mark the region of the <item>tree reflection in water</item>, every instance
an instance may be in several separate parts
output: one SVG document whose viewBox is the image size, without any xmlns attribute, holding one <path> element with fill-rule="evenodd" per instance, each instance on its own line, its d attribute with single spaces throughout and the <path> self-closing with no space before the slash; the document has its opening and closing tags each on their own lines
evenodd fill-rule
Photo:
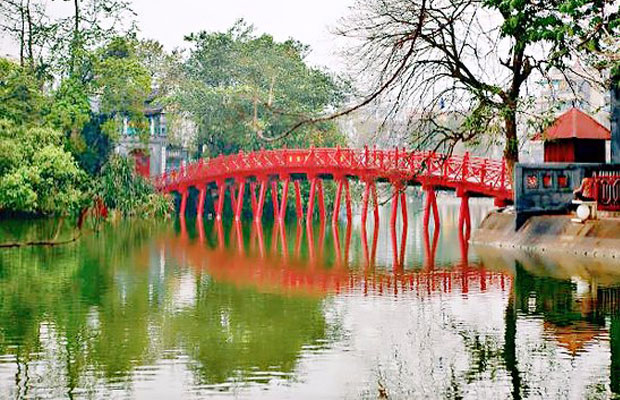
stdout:
<svg viewBox="0 0 620 400">
<path fill-rule="evenodd" d="M 312 353 L 336 363 L 354 353 L 356 362 L 337 373 L 348 397 L 375 397 L 380 392 L 392 397 L 455 397 L 489 393 L 520 399 L 542 394 L 573 393 L 560 386 L 582 366 L 588 367 L 587 357 L 601 353 L 610 358 L 609 371 L 583 371 L 585 391 L 575 394 L 620 393 L 620 334 L 617 279 L 594 274 L 579 280 L 557 273 L 561 268 L 500 254 L 496 257 L 479 251 L 479 260 L 471 256 L 466 239 L 446 223 L 440 230 L 417 233 L 417 219 L 405 229 L 379 233 L 379 229 L 360 231 L 351 226 L 257 225 L 216 224 L 200 221 L 180 221 L 174 229 L 143 222 L 109 227 L 66 248 L 13 250 L 0 252 L 0 383 L 0 397 L 100 397 L 110 392 L 139 393 L 142 380 L 157 388 L 158 374 L 172 374 L 166 366 L 180 364 L 190 377 L 185 390 L 228 391 L 257 384 L 272 390 L 280 382 L 311 394 L 320 389 L 308 366 L 318 362 Z M 557 393 L 545 392 L 543 384 L 560 387 Z M 417 246 L 421 258 L 411 258 L 411 246 Z M 324 383 L 332 395 L 343 388 Z M 494 326 L 493 316 L 499 309 L 500 323 Z"/>
</svg>

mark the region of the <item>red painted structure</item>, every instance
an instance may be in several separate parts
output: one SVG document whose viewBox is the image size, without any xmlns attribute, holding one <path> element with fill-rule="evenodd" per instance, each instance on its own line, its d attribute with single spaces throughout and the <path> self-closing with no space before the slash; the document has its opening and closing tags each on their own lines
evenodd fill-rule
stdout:
<svg viewBox="0 0 620 400">
<path fill-rule="evenodd" d="M 512 284 L 512 278 L 508 272 L 487 269 L 482 264 L 470 264 L 467 258 L 467 240 L 460 238 L 461 260 L 450 265 L 435 265 L 436 237 L 432 246 L 425 237 L 425 261 L 422 268 L 404 269 L 402 265 L 394 265 L 394 269 L 377 267 L 375 263 L 378 229 L 373 236 L 372 254 L 362 269 L 351 269 L 347 264 L 350 241 L 350 232 L 342 246 L 338 241 L 334 241 L 335 263 L 331 268 L 324 268 L 325 256 L 323 252 L 325 245 L 324 231 L 315 242 L 310 229 L 306 231 L 306 238 L 311 255 L 308 260 L 302 259 L 299 253 L 304 234 L 302 226 L 298 226 L 295 239 L 295 254 L 288 254 L 288 241 L 284 230 L 276 229 L 272 231 L 271 249 L 266 249 L 261 224 L 253 224 L 248 248 L 244 243 L 240 224 L 234 224 L 230 232 L 229 249 L 226 245 L 221 221 L 213 225 L 217 238 L 217 247 L 212 249 L 205 245 L 205 231 L 202 219 L 197 219 L 198 240 L 189 240 L 185 219 L 181 217 L 181 234 L 162 241 L 162 247 L 197 269 L 205 269 L 216 280 L 232 283 L 240 287 L 255 287 L 264 292 L 270 292 L 324 296 L 328 294 L 359 291 L 376 295 L 397 295 L 412 292 L 421 297 L 444 293 L 465 294 L 471 291 L 485 291 L 492 288 L 504 290 Z M 360 237 L 367 248 L 366 235 Z M 318 247 L 318 254 L 311 253 Z"/>
<path fill-rule="evenodd" d="M 131 155 L 134 157 L 136 173 L 146 178 L 150 177 L 150 157 L 146 154 L 144 150 L 136 149 L 131 152 Z"/>
<path fill-rule="evenodd" d="M 372 149 L 311 148 L 298 149 L 265 150 L 218 157 L 207 161 L 201 160 L 157 177 L 154 183 L 159 190 L 166 192 L 178 191 L 181 195 L 180 214 L 185 215 L 189 187 L 196 187 L 199 191 L 197 210 L 198 216 L 203 214 L 208 185 L 215 185 L 218 193 L 215 209 L 216 220 L 221 220 L 224 206 L 225 191 L 230 187 L 234 218 L 238 222 L 241 218 L 245 189 L 249 186 L 254 220 L 261 221 L 267 189 L 271 189 L 274 219 L 280 222 L 284 220 L 290 182 L 295 185 L 297 219 L 303 220 L 304 213 L 299 185 L 300 178 L 310 180 L 310 192 L 306 210 L 306 221 L 310 226 L 316 201 L 322 222 L 325 218 L 325 210 L 322 179 L 335 179 L 338 186 L 334 207 L 334 223 L 336 220 L 344 189 L 347 215 L 349 221 L 352 217 L 348 178 L 355 178 L 365 183 L 362 208 L 362 226 L 366 223 L 369 199 L 372 195 L 375 221 L 379 219 L 376 182 L 390 182 L 393 188 L 391 224 L 395 225 L 400 202 L 404 224 L 407 220 L 405 189 L 407 185 L 421 185 L 427 192 L 425 221 L 427 225 L 432 211 L 436 227 L 439 223 L 435 193 L 437 189 L 455 190 L 457 195 L 462 199 L 459 226 L 470 231 L 468 197 L 493 197 L 498 205 L 512 202 L 513 197 L 511 181 L 504 161 L 468 156 L 447 156 L 439 153 L 423 151 L 407 151 L 403 149 L 382 150 Z M 278 200 L 278 188 L 280 180 L 283 184 L 282 198 Z"/>
<path fill-rule="evenodd" d="M 541 134 L 536 135 L 535 140 L 544 140 L 544 162 L 574 162 L 605 163 L 605 141 L 611 139 L 610 131 L 589 115 L 576 108 L 572 108 L 561 115 Z"/>
<path fill-rule="evenodd" d="M 620 174 L 616 173 L 608 173 L 602 172 L 593 176 L 595 188 L 594 193 L 597 203 L 598 209 L 606 211 L 620 211 Z"/>
</svg>

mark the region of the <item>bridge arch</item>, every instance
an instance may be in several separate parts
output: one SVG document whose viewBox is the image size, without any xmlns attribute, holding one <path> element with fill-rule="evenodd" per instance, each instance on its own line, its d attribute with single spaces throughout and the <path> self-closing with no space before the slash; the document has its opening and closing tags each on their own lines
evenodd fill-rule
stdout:
<svg viewBox="0 0 620 400">
<path fill-rule="evenodd" d="M 389 182 L 393 187 L 391 224 L 395 224 L 400 202 L 404 222 L 407 218 L 405 193 L 403 189 L 410 185 L 421 185 L 426 192 L 425 224 L 429 223 L 431 212 L 436 226 L 439 226 L 435 190 L 454 190 L 462 200 L 458 226 L 470 231 L 468 198 L 473 197 L 493 197 L 497 206 L 512 203 L 512 185 L 504 160 L 494 160 L 480 157 L 447 155 L 428 151 L 409 151 L 398 148 L 387 150 L 365 149 L 325 148 L 264 150 L 218 157 L 208 160 L 200 160 L 155 178 L 155 187 L 164 192 L 178 191 L 181 195 L 180 214 L 185 215 L 189 187 L 196 187 L 199 192 L 197 215 L 203 215 L 208 186 L 215 185 L 218 193 L 214 211 L 217 219 L 221 221 L 226 190 L 230 190 L 235 221 L 240 220 L 247 188 L 250 193 L 254 221 L 261 221 L 267 190 L 270 189 L 274 208 L 274 218 L 281 223 L 284 219 L 290 183 L 295 186 L 297 218 L 302 221 L 305 213 L 307 224 L 311 224 L 315 201 L 322 220 L 326 217 L 322 183 L 325 178 L 337 181 L 337 191 L 334 206 L 334 213 L 339 212 L 344 190 L 347 218 L 351 220 L 351 202 L 348 179 L 357 179 L 365 184 L 362 206 L 362 226 L 366 223 L 369 199 L 373 198 L 375 221 L 378 217 L 376 197 L 376 182 Z M 304 212 L 299 184 L 302 179 L 310 180 L 310 195 Z M 282 184 L 282 198 L 278 199 L 278 188 Z"/>
</svg>

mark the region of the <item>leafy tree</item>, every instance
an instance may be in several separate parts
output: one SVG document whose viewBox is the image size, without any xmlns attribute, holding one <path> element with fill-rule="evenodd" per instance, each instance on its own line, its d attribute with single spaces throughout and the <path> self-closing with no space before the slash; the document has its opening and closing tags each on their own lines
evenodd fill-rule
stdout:
<svg viewBox="0 0 620 400">
<path fill-rule="evenodd" d="M 38 81 L 27 69 L 16 64 L 4 58 L 0 58 L 0 119 L 5 119 L 13 121 L 17 123 L 32 123 L 41 122 L 46 102 L 46 98 L 40 89 Z"/>
<path fill-rule="evenodd" d="M 210 156 L 242 150 L 255 150 L 270 144 L 260 138 L 278 136 L 301 114 L 316 113 L 339 106 L 345 100 L 348 87 L 337 79 L 316 68 L 309 67 L 304 60 L 309 48 L 293 39 L 277 43 L 270 34 L 255 35 L 253 27 L 239 20 L 229 31 L 221 33 L 200 32 L 186 37 L 195 46 L 184 66 L 185 79 L 177 91 L 174 100 L 193 117 L 199 128 L 197 145 Z M 334 123 L 326 123 L 311 127 L 302 128 L 277 146 L 335 145 L 343 142 L 343 137 L 337 133 Z"/>
<path fill-rule="evenodd" d="M 118 210 L 122 215 L 131 216 L 169 216 L 172 210 L 172 203 L 170 197 L 157 194 L 153 186 L 141 176 L 137 175 L 135 171 L 135 166 L 132 159 L 112 155 L 102 170 L 101 178 L 97 183 L 96 193 L 100 194 L 107 207 Z"/>
<path fill-rule="evenodd" d="M 518 122 L 529 118 L 534 95 L 527 85 L 535 78 L 544 78 L 552 67 L 566 72 L 577 53 L 573 50 L 574 38 L 588 30 L 587 46 L 592 47 L 601 41 L 605 32 L 617 32 L 618 12 L 608 0 L 581 0 L 575 1 L 553 0 L 540 1 L 520 0 L 468 0 L 436 1 L 373 0 L 357 2 L 353 14 L 339 30 L 342 35 L 355 39 L 359 46 L 350 49 L 354 59 L 362 61 L 358 72 L 370 89 L 362 104 L 368 104 L 380 98 L 388 102 L 387 119 L 407 110 L 408 128 L 422 133 L 412 139 L 420 146 L 452 146 L 459 141 L 475 141 L 497 132 L 503 140 L 505 157 L 511 164 L 518 161 Z M 594 29 L 585 29 L 583 17 L 592 22 Z M 609 30 L 595 28 L 605 25 Z"/>
<path fill-rule="evenodd" d="M 57 131 L 47 128 L 27 128 L 23 126 L 17 126 L 6 120 L 0 120 L 0 190 L 0 210 L 18 212 L 68 215 L 81 209 L 87 200 L 84 195 L 86 177 L 73 158 L 62 146 L 62 135 Z"/>
</svg>

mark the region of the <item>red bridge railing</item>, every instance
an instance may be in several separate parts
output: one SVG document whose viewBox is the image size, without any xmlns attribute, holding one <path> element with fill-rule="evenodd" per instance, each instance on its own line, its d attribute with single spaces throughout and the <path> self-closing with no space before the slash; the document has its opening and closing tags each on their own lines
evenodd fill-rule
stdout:
<svg viewBox="0 0 620 400">
<path fill-rule="evenodd" d="M 155 178 L 154 183 L 160 191 L 173 191 L 196 185 L 232 178 L 242 178 L 301 173 L 311 176 L 319 174 L 330 174 L 336 176 L 355 176 L 363 180 L 385 179 L 392 182 L 415 181 L 421 184 L 442 187 L 454 188 L 458 185 L 464 190 L 480 195 L 506 200 L 512 200 L 512 184 L 504 161 L 470 156 L 449 156 L 439 153 L 424 151 L 407 151 L 403 149 L 380 150 L 374 149 L 309 148 L 311 149 L 290 149 L 268 150 L 224 156 L 220 156 L 210 160 L 200 160 Z"/>
</svg>

